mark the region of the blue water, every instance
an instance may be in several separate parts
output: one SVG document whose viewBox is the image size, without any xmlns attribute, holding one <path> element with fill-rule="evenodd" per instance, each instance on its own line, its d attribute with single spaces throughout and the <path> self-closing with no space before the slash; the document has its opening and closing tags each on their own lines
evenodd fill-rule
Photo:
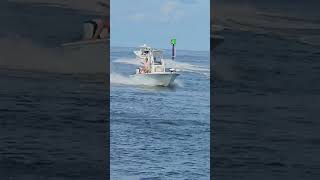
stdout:
<svg viewBox="0 0 320 180">
<path fill-rule="evenodd" d="M 107 102 L 108 98 L 104 82 L 106 76 L 98 75 L 72 75 L 31 71 L 11 70 L 0 69 L 0 83 L 4 88 L 0 88 L 0 175 L 0 179 L 24 180 L 45 179 L 81 179 L 85 180 L 90 179 L 102 179 L 107 177 L 107 168 L 108 158 L 106 143 L 107 135 L 107 130 L 105 127 L 108 123 L 106 117 L 108 114 L 106 110 Z"/>
<path fill-rule="evenodd" d="M 215 179 L 292 179 L 319 179 L 320 175 L 319 138 L 319 96 L 320 82 L 319 76 L 320 70 L 320 56 L 318 48 L 268 34 L 263 35 L 252 32 L 246 32 L 234 30 L 227 30 L 220 34 L 225 37 L 225 42 L 214 51 L 214 90 L 215 96 L 213 106 L 214 119 L 213 124 L 213 175 Z"/>
<path fill-rule="evenodd" d="M 98 67 L 104 68 L 109 56 L 99 56 L 109 51 L 108 42 L 104 47 L 75 48 L 71 50 L 62 48 L 61 43 L 73 42 L 81 38 L 82 22 L 98 16 L 90 15 L 85 11 L 70 7 L 52 6 L 53 1 L 37 3 L 19 3 L 15 1 L 0 2 L 0 18 L 2 25 L 0 32 L 0 45 L 1 49 L 0 70 L 0 180 L 31 180 L 50 179 L 69 180 L 73 179 L 82 180 L 106 179 L 108 174 L 108 128 L 108 102 L 109 96 L 106 81 L 106 68 L 101 72 Z"/>
<path fill-rule="evenodd" d="M 135 72 L 136 65 L 132 48 L 111 48 L 111 90 L 110 94 L 111 162 L 111 179 L 115 179 L 119 180 L 126 179 L 209 179 L 210 129 L 210 118 L 209 120 L 210 105 L 209 52 L 185 51 L 177 50 L 176 67 L 181 70 L 175 84 L 171 87 L 166 88 L 142 86 L 135 84 L 130 81 L 129 75 Z M 166 51 L 165 57 L 169 57 L 170 51 Z"/>
</svg>

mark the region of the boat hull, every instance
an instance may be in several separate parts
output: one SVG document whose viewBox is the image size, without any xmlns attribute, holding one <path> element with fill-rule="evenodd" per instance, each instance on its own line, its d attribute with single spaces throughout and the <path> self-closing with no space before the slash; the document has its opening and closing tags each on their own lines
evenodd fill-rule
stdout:
<svg viewBox="0 0 320 180">
<path fill-rule="evenodd" d="M 171 85 L 179 74 L 175 73 L 168 72 L 164 73 L 155 73 L 137 74 L 131 75 L 132 79 L 138 83 L 140 84 L 156 86 L 167 86 Z"/>
</svg>

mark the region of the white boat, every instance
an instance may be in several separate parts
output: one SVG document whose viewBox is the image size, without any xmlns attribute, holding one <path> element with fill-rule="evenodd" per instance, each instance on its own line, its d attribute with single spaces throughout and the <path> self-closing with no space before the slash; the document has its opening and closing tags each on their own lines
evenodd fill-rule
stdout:
<svg viewBox="0 0 320 180">
<path fill-rule="evenodd" d="M 140 67 L 136 69 L 136 73 L 133 75 L 131 75 L 132 80 L 135 81 L 139 82 L 139 84 L 142 84 L 156 86 L 167 86 L 171 85 L 179 74 L 178 74 L 174 68 L 167 68 L 161 50 L 151 48 L 147 46 L 144 46 L 149 48 L 147 53 L 142 56 L 138 52 L 138 54 L 135 52 L 137 59 L 141 60 L 143 65 Z"/>
</svg>

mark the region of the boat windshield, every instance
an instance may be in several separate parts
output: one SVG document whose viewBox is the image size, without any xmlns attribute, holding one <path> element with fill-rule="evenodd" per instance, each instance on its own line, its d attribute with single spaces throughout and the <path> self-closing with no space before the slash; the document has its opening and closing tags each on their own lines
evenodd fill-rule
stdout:
<svg viewBox="0 0 320 180">
<path fill-rule="evenodd" d="M 161 64 L 161 59 L 159 58 L 154 57 L 154 64 L 156 64 L 161 65 L 162 63 Z"/>
<path fill-rule="evenodd" d="M 154 51 L 153 54 L 153 60 L 155 64 L 160 64 L 161 66 L 162 62 L 161 60 L 163 59 L 163 57 L 161 51 Z"/>
</svg>

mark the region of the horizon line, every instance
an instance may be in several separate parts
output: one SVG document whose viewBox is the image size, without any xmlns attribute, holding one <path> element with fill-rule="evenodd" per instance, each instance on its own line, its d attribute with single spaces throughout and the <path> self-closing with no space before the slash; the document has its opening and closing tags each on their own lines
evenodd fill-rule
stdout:
<svg viewBox="0 0 320 180">
<path fill-rule="evenodd" d="M 210 52 L 210 46 L 208 50 L 201 50 L 187 49 L 177 49 L 176 47 L 176 50 L 189 51 L 195 51 L 206 52 Z M 138 47 L 123 46 L 111 46 L 110 44 L 110 48 L 140 48 L 137 46 Z M 170 50 L 172 49 L 166 48 L 155 48 L 157 49 Z"/>
</svg>

